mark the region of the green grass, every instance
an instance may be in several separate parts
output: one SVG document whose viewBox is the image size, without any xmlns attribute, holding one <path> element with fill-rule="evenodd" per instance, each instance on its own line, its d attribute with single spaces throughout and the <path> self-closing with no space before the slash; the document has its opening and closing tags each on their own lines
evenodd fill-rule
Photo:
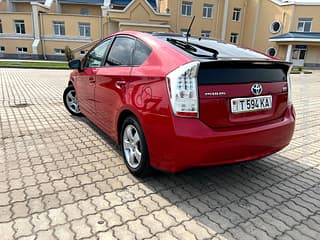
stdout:
<svg viewBox="0 0 320 240">
<path fill-rule="evenodd" d="M 8 67 L 27 68 L 47 68 L 64 69 L 68 69 L 68 64 L 63 62 L 59 63 L 60 62 L 41 62 L 43 61 L 35 62 L 28 62 L 22 61 L 16 60 L 18 61 L 0 61 L 0 67 Z"/>
<path fill-rule="evenodd" d="M 299 66 L 295 66 L 297 67 L 293 67 L 290 73 L 293 74 L 302 74 L 300 73 L 307 74 L 312 74 L 312 71 L 304 70 L 303 67 Z"/>
</svg>

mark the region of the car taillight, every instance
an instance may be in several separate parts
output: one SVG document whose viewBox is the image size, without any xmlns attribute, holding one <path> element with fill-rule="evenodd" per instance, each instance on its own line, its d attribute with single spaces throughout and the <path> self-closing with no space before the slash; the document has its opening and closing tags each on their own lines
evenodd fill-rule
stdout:
<svg viewBox="0 0 320 240">
<path fill-rule="evenodd" d="M 198 71 L 200 63 L 196 61 L 181 66 L 173 71 L 167 75 L 167 83 L 170 100 L 173 111 L 176 116 L 183 117 L 187 117 L 196 118 L 199 116 L 198 95 L 198 88 L 197 79 Z"/>
<path fill-rule="evenodd" d="M 292 67 L 290 67 L 288 72 L 287 74 L 287 78 L 288 94 L 288 105 L 291 104 L 292 104 L 292 86 L 290 74 Z"/>
</svg>

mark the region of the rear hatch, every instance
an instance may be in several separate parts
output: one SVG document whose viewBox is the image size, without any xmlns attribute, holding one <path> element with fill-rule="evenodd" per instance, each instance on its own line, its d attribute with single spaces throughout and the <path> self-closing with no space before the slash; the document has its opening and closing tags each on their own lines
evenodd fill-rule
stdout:
<svg viewBox="0 0 320 240">
<path fill-rule="evenodd" d="M 275 61 L 243 61 L 221 60 L 215 61 L 201 62 L 198 74 L 199 98 L 199 112 L 200 120 L 212 128 L 217 128 L 241 126 L 261 123 L 281 119 L 286 111 L 288 96 L 287 73 L 289 69 L 289 64 Z"/>
</svg>

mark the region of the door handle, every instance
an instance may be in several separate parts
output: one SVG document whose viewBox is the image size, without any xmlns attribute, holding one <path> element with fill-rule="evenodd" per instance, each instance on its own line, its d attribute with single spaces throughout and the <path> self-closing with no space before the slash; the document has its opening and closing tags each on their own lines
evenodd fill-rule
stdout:
<svg viewBox="0 0 320 240">
<path fill-rule="evenodd" d="M 116 85 L 117 88 L 121 89 L 125 87 L 126 83 L 126 81 L 116 81 L 115 85 Z"/>
<path fill-rule="evenodd" d="M 91 83 L 95 83 L 96 81 L 94 77 L 89 77 L 89 82 Z"/>
</svg>

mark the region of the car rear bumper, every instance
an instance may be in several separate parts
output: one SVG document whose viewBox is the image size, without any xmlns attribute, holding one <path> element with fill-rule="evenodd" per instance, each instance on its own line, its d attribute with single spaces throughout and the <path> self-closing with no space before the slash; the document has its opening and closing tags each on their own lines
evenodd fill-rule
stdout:
<svg viewBox="0 0 320 240">
<path fill-rule="evenodd" d="M 151 163 L 155 168 L 171 172 L 175 172 L 194 167 L 227 164 L 257 159 L 269 155 L 278 151 L 288 145 L 293 135 L 295 123 L 295 116 L 294 109 L 292 106 L 287 109 L 285 116 L 280 120 L 255 126 L 246 127 L 235 129 L 214 130 L 206 125 L 198 119 L 173 118 L 170 125 L 169 121 L 165 121 L 161 127 L 157 128 L 153 126 L 152 135 L 146 134 L 148 144 Z"/>
</svg>

